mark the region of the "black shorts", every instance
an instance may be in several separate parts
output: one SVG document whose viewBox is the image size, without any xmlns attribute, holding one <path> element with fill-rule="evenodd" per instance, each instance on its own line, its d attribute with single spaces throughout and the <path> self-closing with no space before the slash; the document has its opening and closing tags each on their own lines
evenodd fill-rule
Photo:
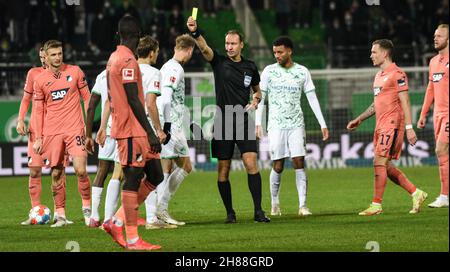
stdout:
<svg viewBox="0 0 450 272">
<path fill-rule="evenodd" d="M 212 154 L 211 154 L 213 158 L 217 158 L 219 160 L 229 160 L 233 158 L 235 144 L 237 144 L 240 151 L 241 155 L 248 152 L 257 152 L 257 144 L 256 140 L 218 140 L 212 139 L 211 144 L 211 150 Z"/>
</svg>

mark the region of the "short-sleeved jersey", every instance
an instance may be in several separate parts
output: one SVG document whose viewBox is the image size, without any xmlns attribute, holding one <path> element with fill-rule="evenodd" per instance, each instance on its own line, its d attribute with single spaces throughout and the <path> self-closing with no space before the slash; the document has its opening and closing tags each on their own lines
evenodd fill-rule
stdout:
<svg viewBox="0 0 450 272">
<path fill-rule="evenodd" d="M 373 86 L 375 111 L 376 117 L 376 128 L 396 128 L 404 126 L 404 115 L 399 96 L 399 92 L 408 91 L 408 80 L 406 74 L 394 63 L 393 63 L 383 71 L 381 71 L 376 74 Z"/>
<path fill-rule="evenodd" d="M 449 56 L 448 54 L 445 56 L 437 55 L 431 59 L 429 67 L 429 80 L 433 87 L 434 95 L 434 114 L 449 114 Z"/>
<path fill-rule="evenodd" d="M 139 64 L 140 71 L 141 71 L 143 86 L 144 95 L 146 98 L 147 94 L 155 94 L 156 96 L 160 96 L 161 94 L 160 90 L 161 74 L 159 70 L 155 68 L 148 64 Z M 152 122 L 148 114 L 147 107 L 145 107 L 146 115 L 151 125 L 153 123 Z"/>
<path fill-rule="evenodd" d="M 112 53 L 108 61 L 107 66 L 108 96 L 110 100 L 112 120 L 111 138 L 120 139 L 134 137 L 143 137 L 147 136 L 145 129 L 141 125 L 136 118 L 129 104 L 124 84 L 131 83 L 136 83 L 138 87 L 138 97 L 144 108 L 145 108 L 144 94 L 143 92 L 141 71 L 132 51 L 125 46 L 119 45 L 114 53 Z"/>
<path fill-rule="evenodd" d="M 106 70 L 103 70 L 97 77 L 94 85 L 91 92 L 101 96 L 101 116 L 103 116 L 104 109 L 104 105 L 106 101 L 108 98 L 107 81 L 106 74 Z M 107 123 L 106 131 L 106 135 L 110 136 L 112 121 L 112 117 L 110 116 Z"/>
<path fill-rule="evenodd" d="M 301 107 L 301 99 L 302 93 L 314 92 L 315 88 L 310 73 L 307 68 L 295 62 L 291 68 L 287 69 L 276 63 L 266 67 L 261 74 L 261 80 L 260 87 L 268 99 L 269 112 L 268 129 L 284 129 L 305 128 L 303 113 Z"/>
<path fill-rule="evenodd" d="M 74 131 L 78 132 L 85 127 L 83 113 L 80 101 L 80 97 L 89 97 L 89 92 L 84 73 L 79 67 L 74 65 L 63 64 L 57 74 L 48 69 L 38 75 L 34 83 L 34 101 L 44 101 L 45 114 L 42 133 L 45 136 L 55 135 Z"/>
<path fill-rule="evenodd" d="M 213 70 L 215 82 L 216 105 L 223 110 L 226 105 L 241 105 L 244 109 L 250 99 L 251 87 L 258 85 L 260 81 L 260 77 L 255 63 L 242 57 L 241 62 L 234 62 L 229 57 L 221 55 L 216 51 L 214 51 L 214 56 L 210 63 Z"/>
<path fill-rule="evenodd" d="M 34 91 L 33 87 L 36 77 L 46 69 L 42 67 L 33 67 L 28 71 L 24 87 L 24 99 L 26 96 L 26 100 L 28 104 L 33 99 Z M 35 121 L 35 116 L 34 112 L 36 107 L 32 107 L 32 109 L 29 124 L 29 130 L 32 134 L 34 131 L 32 125 Z M 26 112 L 20 112 L 19 115 L 19 119 L 23 120 L 26 114 Z M 22 109 L 22 104 L 21 107 Z"/>
<path fill-rule="evenodd" d="M 164 92 L 168 88 L 172 89 L 171 104 L 170 120 L 169 121 L 162 119 L 161 120 L 172 123 L 173 127 L 180 129 L 183 127 L 184 110 L 185 100 L 185 87 L 184 70 L 179 62 L 172 58 L 163 65 L 161 69 L 161 92 Z M 163 108 L 159 108 L 160 116 L 163 112 Z M 163 99 L 160 96 L 159 100 Z M 160 102 L 157 103 L 161 106 Z"/>
</svg>

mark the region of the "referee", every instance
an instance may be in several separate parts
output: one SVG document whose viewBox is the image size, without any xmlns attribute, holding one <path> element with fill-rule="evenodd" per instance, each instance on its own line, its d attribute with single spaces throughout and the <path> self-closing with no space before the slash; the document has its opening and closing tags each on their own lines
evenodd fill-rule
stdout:
<svg viewBox="0 0 450 272">
<path fill-rule="evenodd" d="M 254 221 L 259 222 L 270 222 L 261 207 L 261 178 L 257 164 L 257 148 L 254 121 L 249 118 L 247 112 L 256 109 L 258 104 L 261 100 L 261 92 L 259 87 L 260 77 L 255 63 L 242 57 L 241 52 L 244 46 L 242 34 L 232 29 L 226 33 L 225 42 L 226 56 L 221 55 L 216 51 L 211 49 L 201 35 L 196 21 L 190 16 L 187 22 L 187 26 L 203 56 L 212 66 L 215 81 L 216 103 L 218 110 L 215 115 L 214 126 L 214 136 L 211 144 L 212 156 L 218 159 L 218 186 L 220 194 L 227 212 L 225 223 L 236 223 L 236 216 L 232 206 L 232 197 L 229 176 L 230 167 L 235 145 L 240 149 L 242 160 L 248 175 L 248 185 L 254 202 Z M 253 89 L 253 97 L 250 105 L 248 100 Z"/>
</svg>

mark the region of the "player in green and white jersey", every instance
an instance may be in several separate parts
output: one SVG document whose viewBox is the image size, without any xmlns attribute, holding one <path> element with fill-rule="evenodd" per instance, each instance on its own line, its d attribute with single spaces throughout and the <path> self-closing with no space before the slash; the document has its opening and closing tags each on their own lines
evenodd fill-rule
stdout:
<svg viewBox="0 0 450 272">
<path fill-rule="evenodd" d="M 306 206 L 307 186 L 307 180 L 304 168 L 304 158 L 306 154 L 306 141 L 304 117 L 301 107 L 301 98 L 304 93 L 321 127 L 324 141 L 328 139 L 329 133 L 315 92 L 315 88 L 308 68 L 292 61 L 293 44 L 292 39 L 282 35 L 273 42 L 273 52 L 278 63 L 267 66 L 262 73 L 260 85 L 263 94 L 262 103 L 267 95 L 269 108 L 268 127 L 268 133 L 270 153 L 273 166 L 270 176 L 270 187 L 272 203 L 271 215 L 281 215 L 279 200 L 279 194 L 281 178 L 281 174 L 284 168 L 284 159 L 291 156 L 296 175 L 296 183 L 299 200 L 299 215 L 303 216 L 312 214 Z M 263 136 L 261 123 L 264 106 L 260 106 L 256 112 L 256 131 L 258 139 Z"/>
<path fill-rule="evenodd" d="M 172 225 L 184 225 L 185 223 L 172 218 L 168 212 L 168 204 L 183 180 L 192 170 L 189 154 L 189 150 L 186 137 L 184 133 L 183 125 L 185 106 L 185 88 L 184 71 L 183 66 L 191 59 L 195 44 L 195 40 L 187 34 L 181 35 L 176 38 L 175 52 L 173 58 L 166 62 L 161 69 L 161 96 L 157 98 L 158 109 L 160 116 L 160 120 L 163 124 L 163 130 L 167 134 L 168 142 L 162 146 L 161 159 L 164 175 L 164 180 L 161 184 L 161 188 L 157 189 L 158 198 L 157 213 L 157 217 L 161 220 Z M 172 167 L 175 163 L 175 168 Z"/>
</svg>

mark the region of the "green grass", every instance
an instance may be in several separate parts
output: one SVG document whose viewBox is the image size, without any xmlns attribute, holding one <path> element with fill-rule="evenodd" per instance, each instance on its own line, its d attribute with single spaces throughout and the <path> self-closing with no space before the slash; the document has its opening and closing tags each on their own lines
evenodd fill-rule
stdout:
<svg viewBox="0 0 450 272">
<path fill-rule="evenodd" d="M 362 169 L 330 170 L 308 170 L 309 184 L 308 206 L 315 215 L 307 218 L 300 218 L 296 215 L 298 203 L 293 170 L 287 169 L 283 176 L 280 198 L 283 215 L 279 217 L 272 217 L 272 222 L 268 224 L 253 223 L 253 207 L 245 172 L 232 172 L 230 178 L 232 185 L 234 209 L 237 213 L 238 224 L 224 225 L 225 212 L 217 189 L 216 172 L 197 172 L 190 175 L 183 183 L 169 206 L 173 217 L 187 222 L 186 226 L 168 230 L 147 230 L 140 228 L 140 233 L 146 240 L 163 245 L 163 252 L 194 252 L 211 251 L 244 252 L 287 251 L 295 252 L 306 251 L 339 251 L 364 252 L 368 241 L 378 241 L 381 252 L 412 251 L 449 251 L 449 232 L 448 209 L 431 209 L 424 207 L 421 213 L 414 215 L 407 214 L 411 207 L 411 198 L 402 189 L 391 183 L 387 186 L 384 199 L 384 214 L 373 217 L 363 217 L 356 215 L 359 211 L 366 208 L 370 202 L 373 188 L 371 167 Z M 90 229 L 82 225 L 81 202 L 77 189 L 76 178 L 69 176 L 67 187 L 67 217 L 76 223 L 65 228 L 51 229 L 49 225 L 20 227 L 20 222 L 26 218 L 29 207 L 26 177 L 0 179 L 0 190 L 2 198 L 0 209 L 0 251 L 66 251 L 66 242 L 75 241 L 79 243 L 81 251 L 123 251 L 101 229 Z M 438 172 L 436 167 L 424 167 L 422 168 L 407 168 L 403 171 L 422 189 L 429 193 L 429 198 L 425 203 L 430 203 L 439 192 Z M 263 208 L 270 213 L 270 196 L 268 184 L 269 172 L 265 170 L 262 174 L 263 180 Z M 43 202 L 52 208 L 49 179 L 47 175 L 43 180 Z M 141 216 L 145 211 L 141 206 Z M 101 209 L 103 215 L 103 201 Z"/>
</svg>

